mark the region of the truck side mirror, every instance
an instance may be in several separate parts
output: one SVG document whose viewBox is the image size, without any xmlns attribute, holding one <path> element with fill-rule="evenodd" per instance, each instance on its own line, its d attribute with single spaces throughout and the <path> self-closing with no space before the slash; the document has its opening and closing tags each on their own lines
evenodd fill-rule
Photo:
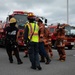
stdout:
<svg viewBox="0 0 75 75">
<path fill-rule="evenodd" d="M 45 19 L 45 24 L 47 27 L 47 19 Z"/>
</svg>

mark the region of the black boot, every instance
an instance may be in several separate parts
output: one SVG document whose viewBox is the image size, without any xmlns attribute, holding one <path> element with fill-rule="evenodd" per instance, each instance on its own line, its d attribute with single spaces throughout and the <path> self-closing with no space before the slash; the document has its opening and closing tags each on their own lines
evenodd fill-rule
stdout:
<svg viewBox="0 0 75 75">
<path fill-rule="evenodd" d="M 19 64 L 23 64 L 23 62 L 21 61 L 19 62 L 17 63 Z"/>
<path fill-rule="evenodd" d="M 24 57 L 24 58 L 28 57 L 27 53 Z"/>
<path fill-rule="evenodd" d="M 19 61 L 18 59 L 17 61 L 19 65 L 22 64 L 23 64 L 23 63 L 19 57 Z"/>
<path fill-rule="evenodd" d="M 13 63 L 13 58 L 11 57 L 9 57 L 9 62 L 12 63 Z"/>
<path fill-rule="evenodd" d="M 13 63 L 13 61 L 10 61 L 10 63 Z"/>
<path fill-rule="evenodd" d="M 37 67 L 38 70 L 42 70 L 42 68 L 40 65 L 38 66 Z"/>
<path fill-rule="evenodd" d="M 48 64 L 52 61 L 51 60 L 48 55 L 46 58 L 46 63 L 44 64 Z"/>
<path fill-rule="evenodd" d="M 45 60 L 43 56 L 41 56 L 41 58 L 40 62 L 45 62 Z"/>
<path fill-rule="evenodd" d="M 32 67 L 31 65 L 31 69 L 37 70 L 36 69 L 36 67 Z"/>
</svg>

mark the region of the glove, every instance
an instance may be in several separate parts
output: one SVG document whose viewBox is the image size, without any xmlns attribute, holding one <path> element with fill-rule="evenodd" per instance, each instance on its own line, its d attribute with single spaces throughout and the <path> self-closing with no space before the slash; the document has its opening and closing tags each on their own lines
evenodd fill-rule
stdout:
<svg viewBox="0 0 75 75">
<path fill-rule="evenodd" d="M 24 44 L 24 46 L 27 46 L 27 44 Z"/>
</svg>

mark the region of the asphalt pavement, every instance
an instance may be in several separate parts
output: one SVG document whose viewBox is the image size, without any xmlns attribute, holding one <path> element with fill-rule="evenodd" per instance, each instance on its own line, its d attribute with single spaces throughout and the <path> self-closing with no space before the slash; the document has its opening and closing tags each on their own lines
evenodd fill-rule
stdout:
<svg viewBox="0 0 75 75">
<path fill-rule="evenodd" d="M 4 48 L 0 48 L 0 75 L 74 75 L 75 73 L 75 49 L 71 50 L 65 50 L 66 52 L 66 61 L 64 62 L 57 61 L 58 57 L 59 57 L 57 51 L 58 50 L 52 49 L 53 51 L 53 55 L 54 55 L 52 59 L 50 60 L 52 60 L 50 64 L 48 65 L 44 64 L 46 63 L 41 63 L 42 69 L 41 71 L 31 69 L 30 66 L 31 65 L 28 56 L 27 58 L 23 58 L 24 54 L 24 52 L 20 52 L 20 56 L 23 62 L 23 64 L 19 65 L 17 63 L 15 56 L 13 56 L 14 62 L 15 63 L 10 64 L 8 60 L 8 57 L 5 49 Z"/>
</svg>

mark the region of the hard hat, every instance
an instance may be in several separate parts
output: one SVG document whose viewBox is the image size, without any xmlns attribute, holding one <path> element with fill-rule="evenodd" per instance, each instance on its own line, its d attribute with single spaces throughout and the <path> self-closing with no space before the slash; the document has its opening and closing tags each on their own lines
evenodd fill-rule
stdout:
<svg viewBox="0 0 75 75">
<path fill-rule="evenodd" d="M 43 24 L 43 19 L 40 17 L 38 20 L 38 22 L 42 22 Z"/>
<path fill-rule="evenodd" d="M 43 21 L 43 18 L 42 17 L 38 18 L 42 21 Z"/>
<path fill-rule="evenodd" d="M 28 18 L 33 19 L 35 18 L 35 15 L 32 13 L 28 13 Z"/>
<path fill-rule="evenodd" d="M 17 22 L 15 18 L 11 18 L 9 22 L 9 23 L 13 23 Z"/>
<path fill-rule="evenodd" d="M 29 12 L 28 15 L 28 17 L 31 17 L 35 15 L 31 12 Z"/>
</svg>

